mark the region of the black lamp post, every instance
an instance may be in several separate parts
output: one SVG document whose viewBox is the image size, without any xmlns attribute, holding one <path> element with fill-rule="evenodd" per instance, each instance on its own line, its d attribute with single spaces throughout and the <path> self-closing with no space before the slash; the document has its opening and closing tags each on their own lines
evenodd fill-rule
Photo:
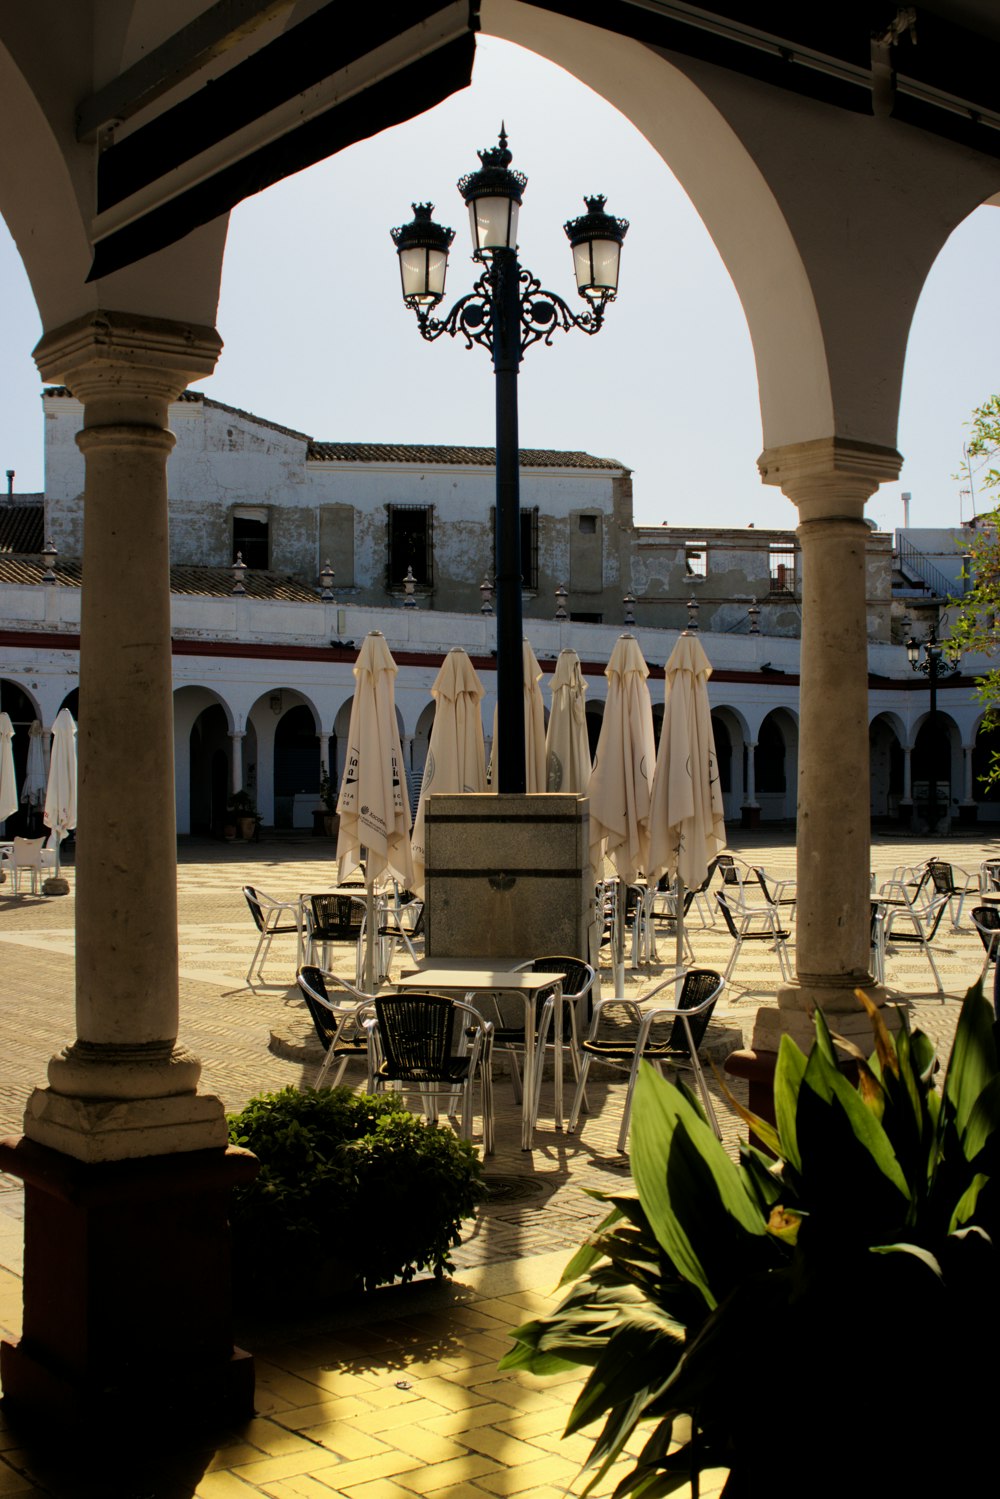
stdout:
<svg viewBox="0 0 1000 1499">
<path fill-rule="evenodd" d="M 929 720 L 932 749 L 929 784 L 928 819 L 929 831 L 932 835 L 937 827 L 938 817 L 937 777 L 934 758 L 937 742 L 937 684 L 940 679 L 949 677 L 959 670 L 958 658 L 945 656 L 943 647 L 937 636 L 937 626 L 932 623 L 925 638 L 921 643 L 911 634 L 906 641 L 907 657 L 912 670 L 927 675 L 930 692 L 930 707 Z M 904 618 L 903 625 L 908 631 L 911 627 L 911 622 Z"/>
<path fill-rule="evenodd" d="M 499 746 L 497 783 L 500 792 L 522 793 L 526 790 L 524 743 L 522 625 L 517 379 L 523 353 L 536 342 L 550 344 L 555 331 L 577 328 L 590 335 L 599 332 L 607 303 L 616 298 L 621 245 L 629 224 L 604 213 L 604 197 L 585 199 L 588 212 L 564 226 L 573 251 L 578 291 L 588 304 L 587 311 L 576 315 L 561 297 L 542 288 L 538 279 L 519 264 L 516 241 L 518 212 L 527 178 L 512 168 L 504 127 L 497 147 L 479 152 L 481 168 L 461 178 L 457 186 L 469 209 L 474 258 L 485 267 L 472 292 L 460 298 L 442 320 L 430 315 L 443 298 L 448 254 L 455 232 L 432 221 L 433 204 L 414 204 L 414 221 L 391 231 L 399 258 L 404 304 L 417 314 L 419 331 L 425 339 L 461 335 L 470 349 L 474 343 L 488 348 L 493 358 L 496 388 L 496 592 Z"/>
</svg>

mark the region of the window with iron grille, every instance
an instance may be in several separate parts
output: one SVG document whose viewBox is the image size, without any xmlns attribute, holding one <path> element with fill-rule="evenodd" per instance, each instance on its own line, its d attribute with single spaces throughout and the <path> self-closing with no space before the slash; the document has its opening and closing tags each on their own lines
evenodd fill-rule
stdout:
<svg viewBox="0 0 1000 1499">
<path fill-rule="evenodd" d="M 433 506 L 402 504 L 388 504 L 387 509 L 387 545 L 386 586 L 389 590 L 400 591 L 409 568 L 421 589 L 433 586 Z"/>
<path fill-rule="evenodd" d="M 690 579 L 703 578 L 707 577 L 708 563 L 708 552 L 707 543 L 703 541 L 690 542 L 685 548 L 685 574 Z"/>
<path fill-rule="evenodd" d="M 538 586 L 538 525 L 539 507 L 520 508 L 520 548 L 522 589 L 535 591 Z M 490 517 L 492 545 L 493 572 L 495 577 L 497 567 L 496 556 L 496 508 L 491 506 Z"/>
<path fill-rule="evenodd" d="M 770 546 L 769 551 L 769 563 L 770 589 L 772 593 L 786 593 L 794 595 L 796 579 L 796 549 L 780 546 Z"/>
</svg>

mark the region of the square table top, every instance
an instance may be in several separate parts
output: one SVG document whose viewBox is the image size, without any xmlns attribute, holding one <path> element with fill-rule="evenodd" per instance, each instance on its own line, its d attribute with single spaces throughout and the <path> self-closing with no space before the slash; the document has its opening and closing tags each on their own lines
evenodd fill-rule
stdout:
<svg viewBox="0 0 1000 1499">
<path fill-rule="evenodd" d="M 428 967 L 402 977 L 397 983 L 397 988 L 424 989 L 474 989 L 535 990 L 563 983 L 566 975 L 556 972 L 536 972 L 480 966 L 474 966 L 471 961 L 468 967 Z"/>
</svg>

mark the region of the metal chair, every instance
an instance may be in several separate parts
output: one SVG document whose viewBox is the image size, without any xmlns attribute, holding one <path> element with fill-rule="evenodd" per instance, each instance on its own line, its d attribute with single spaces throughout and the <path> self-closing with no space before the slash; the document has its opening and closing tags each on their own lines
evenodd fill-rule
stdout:
<svg viewBox="0 0 1000 1499">
<path fill-rule="evenodd" d="M 975 907 L 971 913 L 971 918 L 985 948 L 985 957 L 979 976 L 980 981 L 985 979 L 990 963 L 996 962 L 1000 945 L 1000 910 L 994 905 Z"/>
<path fill-rule="evenodd" d="M 965 898 L 968 894 L 980 894 L 980 881 L 978 873 L 974 875 L 945 861 L 931 859 L 926 865 L 937 896 L 947 895 L 953 929 L 958 930 Z M 957 914 L 953 908 L 956 897 L 958 901 Z M 960 878 L 956 880 L 956 872 Z"/>
<path fill-rule="evenodd" d="M 366 909 L 365 895 L 323 894 L 309 895 L 309 917 L 306 941 L 308 962 L 314 964 L 317 950 L 321 951 L 320 963 L 323 968 L 329 968 L 329 949 L 332 944 L 351 944 L 355 950 L 355 983 L 360 988 L 362 973 L 362 950 L 361 945 Z"/>
<path fill-rule="evenodd" d="M 885 907 L 879 900 L 872 899 L 870 903 L 870 959 L 873 982 L 885 985 L 885 960 L 884 943 Z"/>
<path fill-rule="evenodd" d="M 326 1056 L 313 1086 L 322 1087 L 332 1066 L 336 1064 L 336 1072 L 329 1086 L 334 1087 L 340 1084 L 348 1062 L 353 1058 L 367 1061 L 368 1039 L 363 1022 L 374 1014 L 372 997 L 361 992 L 335 974 L 310 964 L 299 968 L 296 980 Z M 339 1003 L 337 997 L 331 999 L 330 988 L 334 987 L 350 996 L 348 1001 Z"/>
<path fill-rule="evenodd" d="M 581 1058 L 581 1007 L 584 1011 L 583 1017 L 584 1025 L 589 1028 L 593 1009 L 592 991 L 596 976 L 595 968 L 583 960 L 568 955 L 548 955 L 520 965 L 518 970 L 540 973 L 559 973 L 563 974 L 562 995 L 562 1041 L 569 1044 L 575 1081 L 579 1079 Z M 538 1118 L 545 1046 L 549 1046 L 547 1027 L 545 1032 L 538 1035 L 535 1068 L 535 1098 L 533 1108 L 533 1118 Z M 555 998 L 553 994 L 544 992 L 538 997 L 543 1004 Z M 511 1051 L 512 1068 L 516 1068 L 515 1052 Z"/>
<path fill-rule="evenodd" d="M 737 903 L 733 889 L 725 893 L 717 892 L 716 900 L 735 944 L 723 977 L 724 984 L 729 981 L 743 946 L 746 942 L 764 942 L 776 949 L 782 978 L 787 981 L 792 976 L 786 946 L 790 933 L 778 923 L 773 906 L 751 907 Z"/>
<path fill-rule="evenodd" d="M 918 946 L 922 948 L 929 962 L 942 1003 L 945 1003 L 945 991 L 930 946 L 938 930 L 944 911 L 948 907 L 950 898 L 946 893 L 931 897 L 923 907 L 902 905 L 891 907 L 887 912 L 884 929 L 884 944 L 886 949 L 894 947 Z M 911 922 L 911 929 L 898 931 L 897 926 L 900 921 Z"/>
<path fill-rule="evenodd" d="M 779 910 L 784 909 L 788 916 L 794 915 L 797 897 L 796 890 L 796 880 L 792 878 L 771 881 L 771 878 L 761 866 L 753 866 L 753 873 L 767 904 Z"/>
<path fill-rule="evenodd" d="M 372 1000 L 376 1017 L 366 1022 L 369 1051 L 369 1084 L 371 1092 L 382 1092 L 390 1083 L 404 1093 L 419 1093 L 426 1117 L 432 1122 L 437 1119 L 437 1099 L 446 1098 L 450 1107 L 456 1094 L 461 1094 L 461 1135 L 471 1140 L 473 1089 L 477 1072 L 480 1078 L 484 1154 L 492 1154 L 494 1146 L 492 1075 L 493 1024 L 469 1004 L 445 996 L 419 992 L 398 995 L 379 995 Z"/>
<path fill-rule="evenodd" d="M 568 1125 L 569 1133 L 576 1132 L 591 1061 L 629 1067 L 629 1077 L 617 1147 L 620 1153 L 625 1153 L 635 1083 L 641 1059 L 646 1058 L 662 1072 L 663 1066 L 691 1068 L 707 1115 L 716 1136 L 721 1139 L 721 1133 L 698 1054 L 714 1009 L 726 981 L 716 972 L 705 969 L 694 969 L 666 978 L 639 1000 L 613 998 L 596 1002 L 589 1036 L 583 1041 L 583 1061 Z M 680 982 L 682 987 L 674 1005 L 643 1008 L 651 998 Z M 610 1035 L 601 1033 L 613 1009 L 623 1010 L 631 1026 L 618 1026 Z"/>
<path fill-rule="evenodd" d="M 258 944 L 245 977 L 247 985 L 256 992 L 254 973 L 256 968 L 256 983 L 263 987 L 270 987 L 264 978 L 263 967 L 274 936 L 295 933 L 297 940 L 297 963 L 302 961 L 302 917 L 299 902 L 280 902 L 249 886 L 243 886 L 242 890 L 259 934 Z M 285 913 L 292 913 L 292 920 L 285 919 Z"/>
<path fill-rule="evenodd" d="M 378 937 L 388 948 L 382 968 L 387 972 L 393 960 L 396 947 L 401 943 L 405 946 L 412 960 L 417 963 L 417 955 L 413 945 L 414 940 L 422 937 L 424 929 L 424 902 L 418 899 L 412 898 L 402 902 L 398 900 L 387 905 L 377 928 Z"/>
</svg>

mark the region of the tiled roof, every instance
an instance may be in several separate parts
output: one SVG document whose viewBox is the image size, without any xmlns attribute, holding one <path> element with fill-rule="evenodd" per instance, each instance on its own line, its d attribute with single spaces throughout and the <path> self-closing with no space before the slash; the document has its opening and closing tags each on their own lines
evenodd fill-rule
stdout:
<svg viewBox="0 0 1000 1499">
<path fill-rule="evenodd" d="M 391 463 L 495 467 L 495 448 L 485 447 L 441 446 L 422 444 L 346 443 L 310 441 L 307 456 L 309 460 L 322 462 Z M 533 468 L 574 468 L 629 471 L 625 465 L 614 459 L 597 457 L 583 451 L 566 451 L 521 449 L 519 455 L 521 467 Z"/>
<path fill-rule="evenodd" d="M 37 554 L 44 543 L 44 508 L 41 496 L 16 496 L 13 501 L 0 499 L 0 555 L 15 554 Z"/>
<path fill-rule="evenodd" d="M 179 565 L 170 568 L 171 592 L 176 595 L 214 597 L 232 596 L 233 580 L 231 569 L 226 567 L 200 567 Z M 249 570 L 245 578 L 246 597 L 293 602 L 317 602 L 318 592 L 287 576 L 271 572 Z M 41 582 L 44 569 L 40 563 L 0 555 L 0 584 L 36 584 Z M 57 562 L 55 569 L 57 583 L 69 587 L 81 587 L 82 567 L 79 562 Z"/>
<path fill-rule="evenodd" d="M 309 435 L 244 410 L 221 402 L 196 391 L 185 390 L 177 399 L 186 403 L 200 404 L 241 417 L 252 422 L 256 425 L 308 442 L 310 441 Z M 44 387 L 43 395 L 47 397 L 68 398 L 72 395 L 69 389 L 63 386 Z"/>
<path fill-rule="evenodd" d="M 196 391 L 184 391 L 179 398 L 183 402 L 199 403 L 241 417 L 258 425 L 308 442 L 307 459 L 314 462 L 373 463 L 393 463 L 495 467 L 495 448 L 420 444 L 369 443 L 348 443 L 317 441 L 299 431 L 225 404 Z M 599 457 L 580 451 L 520 449 L 521 467 L 629 471 L 627 466 L 615 459 Z M 66 387 L 46 387 L 44 395 L 54 397 L 67 397 L 71 394 Z"/>
</svg>

